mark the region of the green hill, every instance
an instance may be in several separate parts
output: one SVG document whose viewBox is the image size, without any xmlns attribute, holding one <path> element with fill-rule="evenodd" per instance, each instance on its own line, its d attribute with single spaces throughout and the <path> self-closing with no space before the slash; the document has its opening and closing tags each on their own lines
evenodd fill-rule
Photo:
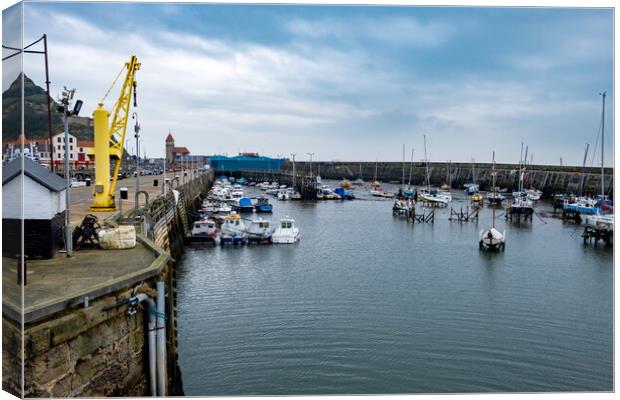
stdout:
<svg viewBox="0 0 620 400">
<path fill-rule="evenodd" d="M 43 139 L 48 137 L 48 119 L 46 102 L 48 98 L 44 89 L 34 83 L 31 79 L 24 75 L 24 121 L 26 137 L 30 139 Z M 2 127 L 2 141 L 15 140 L 19 136 L 21 121 L 21 73 L 17 78 L 2 95 Z M 71 134 L 81 139 L 93 140 L 92 120 L 87 117 L 70 117 L 69 124 Z M 55 134 L 63 131 L 62 114 L 57 111 L 58 103 L 51 99 L 52 103 L 52 133 Z"/>
</svg>

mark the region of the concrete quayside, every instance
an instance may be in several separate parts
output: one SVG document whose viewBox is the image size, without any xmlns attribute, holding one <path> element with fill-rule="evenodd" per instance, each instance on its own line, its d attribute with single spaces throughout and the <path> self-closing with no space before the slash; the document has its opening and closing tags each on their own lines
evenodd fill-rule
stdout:
<svg viewBox="0 0 620 400">
<path fill-rule="evenodd" d="M 136 226 L 137 245 L 128 250 L 104 250 L 97 248 L 85 248 L 74 251 L 71 257 L 60 251 L 52 259 L 30 259 L 25 262 L 23 284 L 17 259 L 3 257 L 3 358 L 5 363 L 3 389 L 22 397 L 20 369 L 22 353 L 24 357 L 24 396 L 29 397 L 83 397 L 116 396 L 182 395 L 183 391 L 177 356 L 175 265 L 183 252 L 183 239 L 188 231 L 187 212 L 201 202 L 213 181 L 213 174 L 192 172 L 169 181 L 162 195 L 163 175 L 148 177 L 142 180 L 141 190 L 149 194 L 149 201 L 142 193 L 139 210 L 133 207 L 134 202 L 125 200 L 122 213 L 96 213 L 101 223 Z M 76 226 L 89 211 L 86 195 L 92 188 L 72 188 L 72 227 Z M 157 333 L 157 352 L 152 346 L 149 332 Z M 156 318 L 156 327 L 147 322 L 153 314 Z M 132 181 L 125 184 L 135 194 Z M 22 348 L 21 322 L 24 327 Z M 151 309 L 149 302 L 160 307 Z"/>
</svg>

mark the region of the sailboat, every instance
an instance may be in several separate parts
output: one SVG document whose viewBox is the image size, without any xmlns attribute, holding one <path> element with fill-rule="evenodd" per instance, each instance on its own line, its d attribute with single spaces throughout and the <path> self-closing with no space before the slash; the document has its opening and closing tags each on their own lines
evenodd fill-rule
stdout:
<svg viewBox="0 0 620 400">
<path fill-rule="evenodd" d="M 371 184 L 370 194 L 373 196 L 378 197 L 390 198 L 394 197 L 394 194 L 387 192 L 382 190 L 380 183 L 377 180 L 377 175 L 378 161 L 377 159 L 375 166 L 375 174 L 373 180 Z"/>
<path fill-rule="evenodd" d="M 375 171 L 373 179 L 373 181 L 371 184 L 370 194 L 374 196 L 382 196 L 383 191 L 382 191 L 380 183 L 377 180 L 378 164 L 378 160 L 376 160 L 375 167 Z"/>
<path fill-rule="evenodd" d="M 612 202 L 607 199 L 605 194 L 604 173 L 604 140 L 605 104 L 606 92 L 601 93 L 602 99 L 601 146 L 601 194 L 597 202 L 597 213 L 594 215 L 590 215 L 586 217 L 586 226 L 596 229 L 609 231 L 613 232 L 614 228 L 614 221 L 613 206 Z"/>
<path fill-rule="evenodd" d="M 472 195 L 478 193 L 479 191 L 479 185 L 475 183 L 476 181 L 475 169 L 474 167 L 475 165 L 473 157 L 472 159 L 472 182 L 463 184 L 465 189 L 466 189 L 468 195 Z"/>
<path fill-rule="evenodd" d="M 580 214 L 589 215 L 598 214 L 597 201 L 589 196 L 583 196 L 585 170 L 588 152 L 590 144 L 586 143 L 586 149 L 584 154 L 584 158 L 582 166 L 582 173 L 579 186 L 578 195 L 575 199 L 565 199 L 563 207 L 564 211 L 578 212 Z"/>
<path fill-rule="evenodd" d="M 479 249 L 489 251 L 505 251 L 506 235 L 505 229 L 503 232 L 499 232 L 495 227 L 495 208 L 492 209 L 493 215 L 493 220 L 492 227 L 486 231 L 482 230 L 480 231 L 479 240 Z"/>
<path fill-rule="evenodd" d="M 411 185 L 411 179 L 413 163 L 414 153 L 414 149 L 412 148 L 411 156 L 411 160 L 410 164 L 409 173 L 408 183 L 407 187 L 403 189 L 403 194 L 408 197 L 412 197 L 416 195 L 416 191 Z"/>
<path fill-rule="evenodd" d="M 451 195 L 446 195 L 440 192 L 436 189 L 431 190 L 430 181 L 429 163 L 428 163 L 426 143 L 426 135 L 424 135 L 425 160 L 426 168 L 426 189 L 419 194 L 419 198 L 430 205 L 435 206 L 446 206 L 451 200 Z"/>
<path fill-rule="evenodd" d="M 525 174 L 526 169 L 525 162 L 520 158 L 519 171 L 519 183 L 518 192 L 513 193 L 514 198 L 513 202 L 510 207 L 510 213 L 517 215 L 524 215 L 528 216 L 533 214 L 533 202 L 527 196 L 523 189 L 523 182 Z M 527 159 L 528 147 L 526 147 L 525 160 Z M 522 142 L 521 155 L 523 151 L 523 144 Z"/>
<path fill-rule="evenodd" d="M 415 190 L 414 190 L 410 187 L 411 173 L 411 169 L 410 167 L 409 178 L 409 184 L 406 188 L 405 183 L 405 146 L 403 143 L 403 151 L 402 170 L 401 187 L 399 191 L 399 197 L 403 197 L 407 198 L 415 195 Z M 412 162 L 413 160 L 413 149 L 412 151 Z"/>
<path fill-rule="evenodd" d="M 354 182 L 353 180 L 353 185 L 359 186 L 363 186 L 364 182 L 362 176 L 362 165 L 360 162 L 359 167 L 359 172 L 358 177 Z"/>
<path fill-rule="evenodd" d="M 496 175 L 497 173 L 495 169 L 496 164 L 495 163 L 495 152 L 493 152 L 492 178 L 492 185 L 491 192 L 487 193 L 487 198 L 488 202 L 492 205 L 501 205 L 501 204 L 505 198 L 499 191 L 499 189 L 496 185 Z"/>
</svg>

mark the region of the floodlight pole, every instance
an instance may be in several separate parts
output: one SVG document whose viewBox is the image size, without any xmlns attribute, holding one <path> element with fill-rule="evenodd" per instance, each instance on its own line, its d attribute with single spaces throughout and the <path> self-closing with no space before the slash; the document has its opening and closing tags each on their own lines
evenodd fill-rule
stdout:
<svg viewBox="0 0 620 400">
<path fill-rule="evenodd" d="M 65 239 L 66 253 L 67 257 L 72 257 L 72 231 L 70 223 L 70 192 L 69 194 L 70 184 L 69 144 L 68 135 L 69 137 L 68 119 L 69 101 L 67 100 L 63 110 L 64 134 L 65 160 L 65 178 L 66 182 L 65 199 L 66 204 L 65 207 Z"/>
<path fill-rule="evenodd" d="M 135 111 L 132 116 L 136 121 L 134 128 L 136 141 L 136 189 L 135 204 L 135 208 L 138 209 L 139 205 L 139 196 L 137 195 L 140 191 L 140 162 L 139 157 L 140 159 L 139 144 L 139 133 L 140 127 L 138 121 L 138 117 Z"/>
<path fill-rule="evenodd" d="M 53 141 L 51 117 L 51 107 L 50 84 L 48 62 L 47 37 L 45 33 L 43 36 L 44 51 L 46 84 L 46 93 L 47 97 L 46 104 L 47 102 L 48 122 L 49 151 L 50 161 L 50 171 L 54 171 L 53 145 Z"/>
</svg>

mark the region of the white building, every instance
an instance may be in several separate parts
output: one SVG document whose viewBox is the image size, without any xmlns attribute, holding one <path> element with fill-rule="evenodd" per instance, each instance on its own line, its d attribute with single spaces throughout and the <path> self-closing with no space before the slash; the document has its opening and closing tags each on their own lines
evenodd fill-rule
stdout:
<svg viewBox="0 0 620 400">
<path fill-rule="evenodd" d="M 65 160 L 65 136 L 64 132 L 62 132 L 57 134 L 52 137 L 53 155 L 55 161 Z M 69 157 L 69 161 L 74 161 L 78 160 L 79 148 L 76 137 L 70 134 L 68 136 Z"/>
<path fill-rule="evenodd" d="M 20 254 L 22 234 L 24 239 L 24 253 L 32 258 L 38 257 L 49 258 L 62 246 L 65 209 L 65 198 L 66 182 L 56 174 L 51 172 L 45 167 L 28 158 L 23 158 L 23 167 L 21 157 L 13 160 L 3 167 L 2 176 L 2 197 L 3 255 L 10 256 Z M 22 218 L 24 226 L 23 233 L 21 229 Z"/>
</svg>

